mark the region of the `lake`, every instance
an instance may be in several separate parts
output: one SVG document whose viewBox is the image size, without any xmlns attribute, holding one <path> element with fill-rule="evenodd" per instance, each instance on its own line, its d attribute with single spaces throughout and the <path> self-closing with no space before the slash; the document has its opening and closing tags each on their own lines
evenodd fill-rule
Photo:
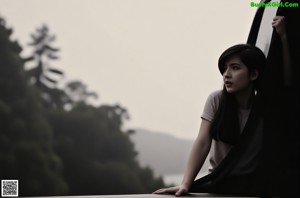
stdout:
<svg viewBox="0 0 300 198">
<path fill-rule="evenodd" d="M 183 177 L 183 173 L 181 174 L 171 174 L 165 175 L 164 174 L 163 179 L 166 185 L 180 185 L 182 181 Z M 196 178 L 197 179 L 206 175 L 208 173 L 204 172 L 200 172 Z"/>
</svg>

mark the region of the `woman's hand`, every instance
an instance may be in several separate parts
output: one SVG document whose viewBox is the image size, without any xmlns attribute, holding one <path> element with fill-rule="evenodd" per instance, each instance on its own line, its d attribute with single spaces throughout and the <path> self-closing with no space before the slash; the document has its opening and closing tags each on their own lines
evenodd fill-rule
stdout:
<svg viewBox="0 0 300 198">
<path fill-rule="evenodd" d="M 280 37 L 281 39 L 282 44 L 283 62 L 283 75 L 284 85 L 288 87 L 289 86 L 291 86 L 293 79 L 292 81 L 293 76 L 292 63 L 290 52 L 287 35 L 286 28 L 286 24 L 285 20 L 286 20 L 284 16 L 277 16 L 273 18 L 272 27 L 276 29 L 276 31 Z"/>
<path fill-rule="evenodd" d="M 275 28 L 276 32 L 280 35 L 278 36 L 285 36 L 286 34 L 285 21 L 285 17 L 283 16 L 276 16 L 273 18 L 272 27 Z"/>
<path fill-rule="evenodd" d="M 160 189 L 152 193 L 155 194 L 175 194 L 176 197 L 177 195 L 177 197 L 188 193 L 188 189 L 189 189 L 188 187 L 182 184 L 183 185 L 173 187 Z"/>
</svg>

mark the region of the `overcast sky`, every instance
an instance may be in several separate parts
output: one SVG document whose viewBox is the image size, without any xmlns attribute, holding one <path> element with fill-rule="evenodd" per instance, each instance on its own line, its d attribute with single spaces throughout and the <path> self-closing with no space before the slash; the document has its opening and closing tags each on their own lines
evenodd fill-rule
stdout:
<svg viewBox="0 0 300 198">
<path fill-rule="evenodd" d="M 51 33 L 55 34 L 57 38 L 53 45 L 61 48 L 59 55 L 61 60 L 51 63 L 54 67 L 63 70 L 66 74 L 65 80 L 80 80 L 87 85 L 89 90 L 99 94 L 99 104 L 119 104 L 127 109 L 131 117 L 126 126 L 130 128 L 144 128 L 150 130 L 168 133 L 180 137 L 194 139 L 197 135 L 200 123 L 200 119 L 205 101 L 209 93 L 222 87 L 222 79 L 217 68 L 217 61 L 220 54 L 227 48 L 234 44 L 246 42 L 251 25 L 256 9 L 250 6 L 250 0 L 218 0 L 212 1 L 206 0 L 0 0 L 0 15 L 6 19 L 8 26 L 12 27 L 14 31 L 13 38 L 18 40 L 25 49 L 21 55 L 25 56 L 31 51 L 27 44 L 30 40 L 30 34 L 43 24 L 47 24 Z"/>
</svg>

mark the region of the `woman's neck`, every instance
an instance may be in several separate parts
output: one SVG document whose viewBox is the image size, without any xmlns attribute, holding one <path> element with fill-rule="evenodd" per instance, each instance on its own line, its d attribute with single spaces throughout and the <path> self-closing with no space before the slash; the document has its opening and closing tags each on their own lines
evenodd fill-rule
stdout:
<svg viewBox="0 0 300 198">
<path fill-rule="evenodd" d="M 235 93 L 235 96 L 237 100 L 238 106 L 238 108 L 242 110 L 247 109 L 249 109 L 251 107 L 252 101 L 254 97 L 255 96 L 254 91 L 251 87 L 250 89 L 247 89 L 237 93 Z"/>
</svg>

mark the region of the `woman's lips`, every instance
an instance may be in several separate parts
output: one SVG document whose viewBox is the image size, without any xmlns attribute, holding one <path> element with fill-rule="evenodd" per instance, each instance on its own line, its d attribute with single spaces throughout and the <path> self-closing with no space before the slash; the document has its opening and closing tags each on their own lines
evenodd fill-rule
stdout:
<svg viewBox="0 0 300 198">
<path fill-rule="evenodd" d="M 228 81 L 226 81 L 225 84 L 226 87 L 231 87 L 233 83 Z"/>
</svg>

